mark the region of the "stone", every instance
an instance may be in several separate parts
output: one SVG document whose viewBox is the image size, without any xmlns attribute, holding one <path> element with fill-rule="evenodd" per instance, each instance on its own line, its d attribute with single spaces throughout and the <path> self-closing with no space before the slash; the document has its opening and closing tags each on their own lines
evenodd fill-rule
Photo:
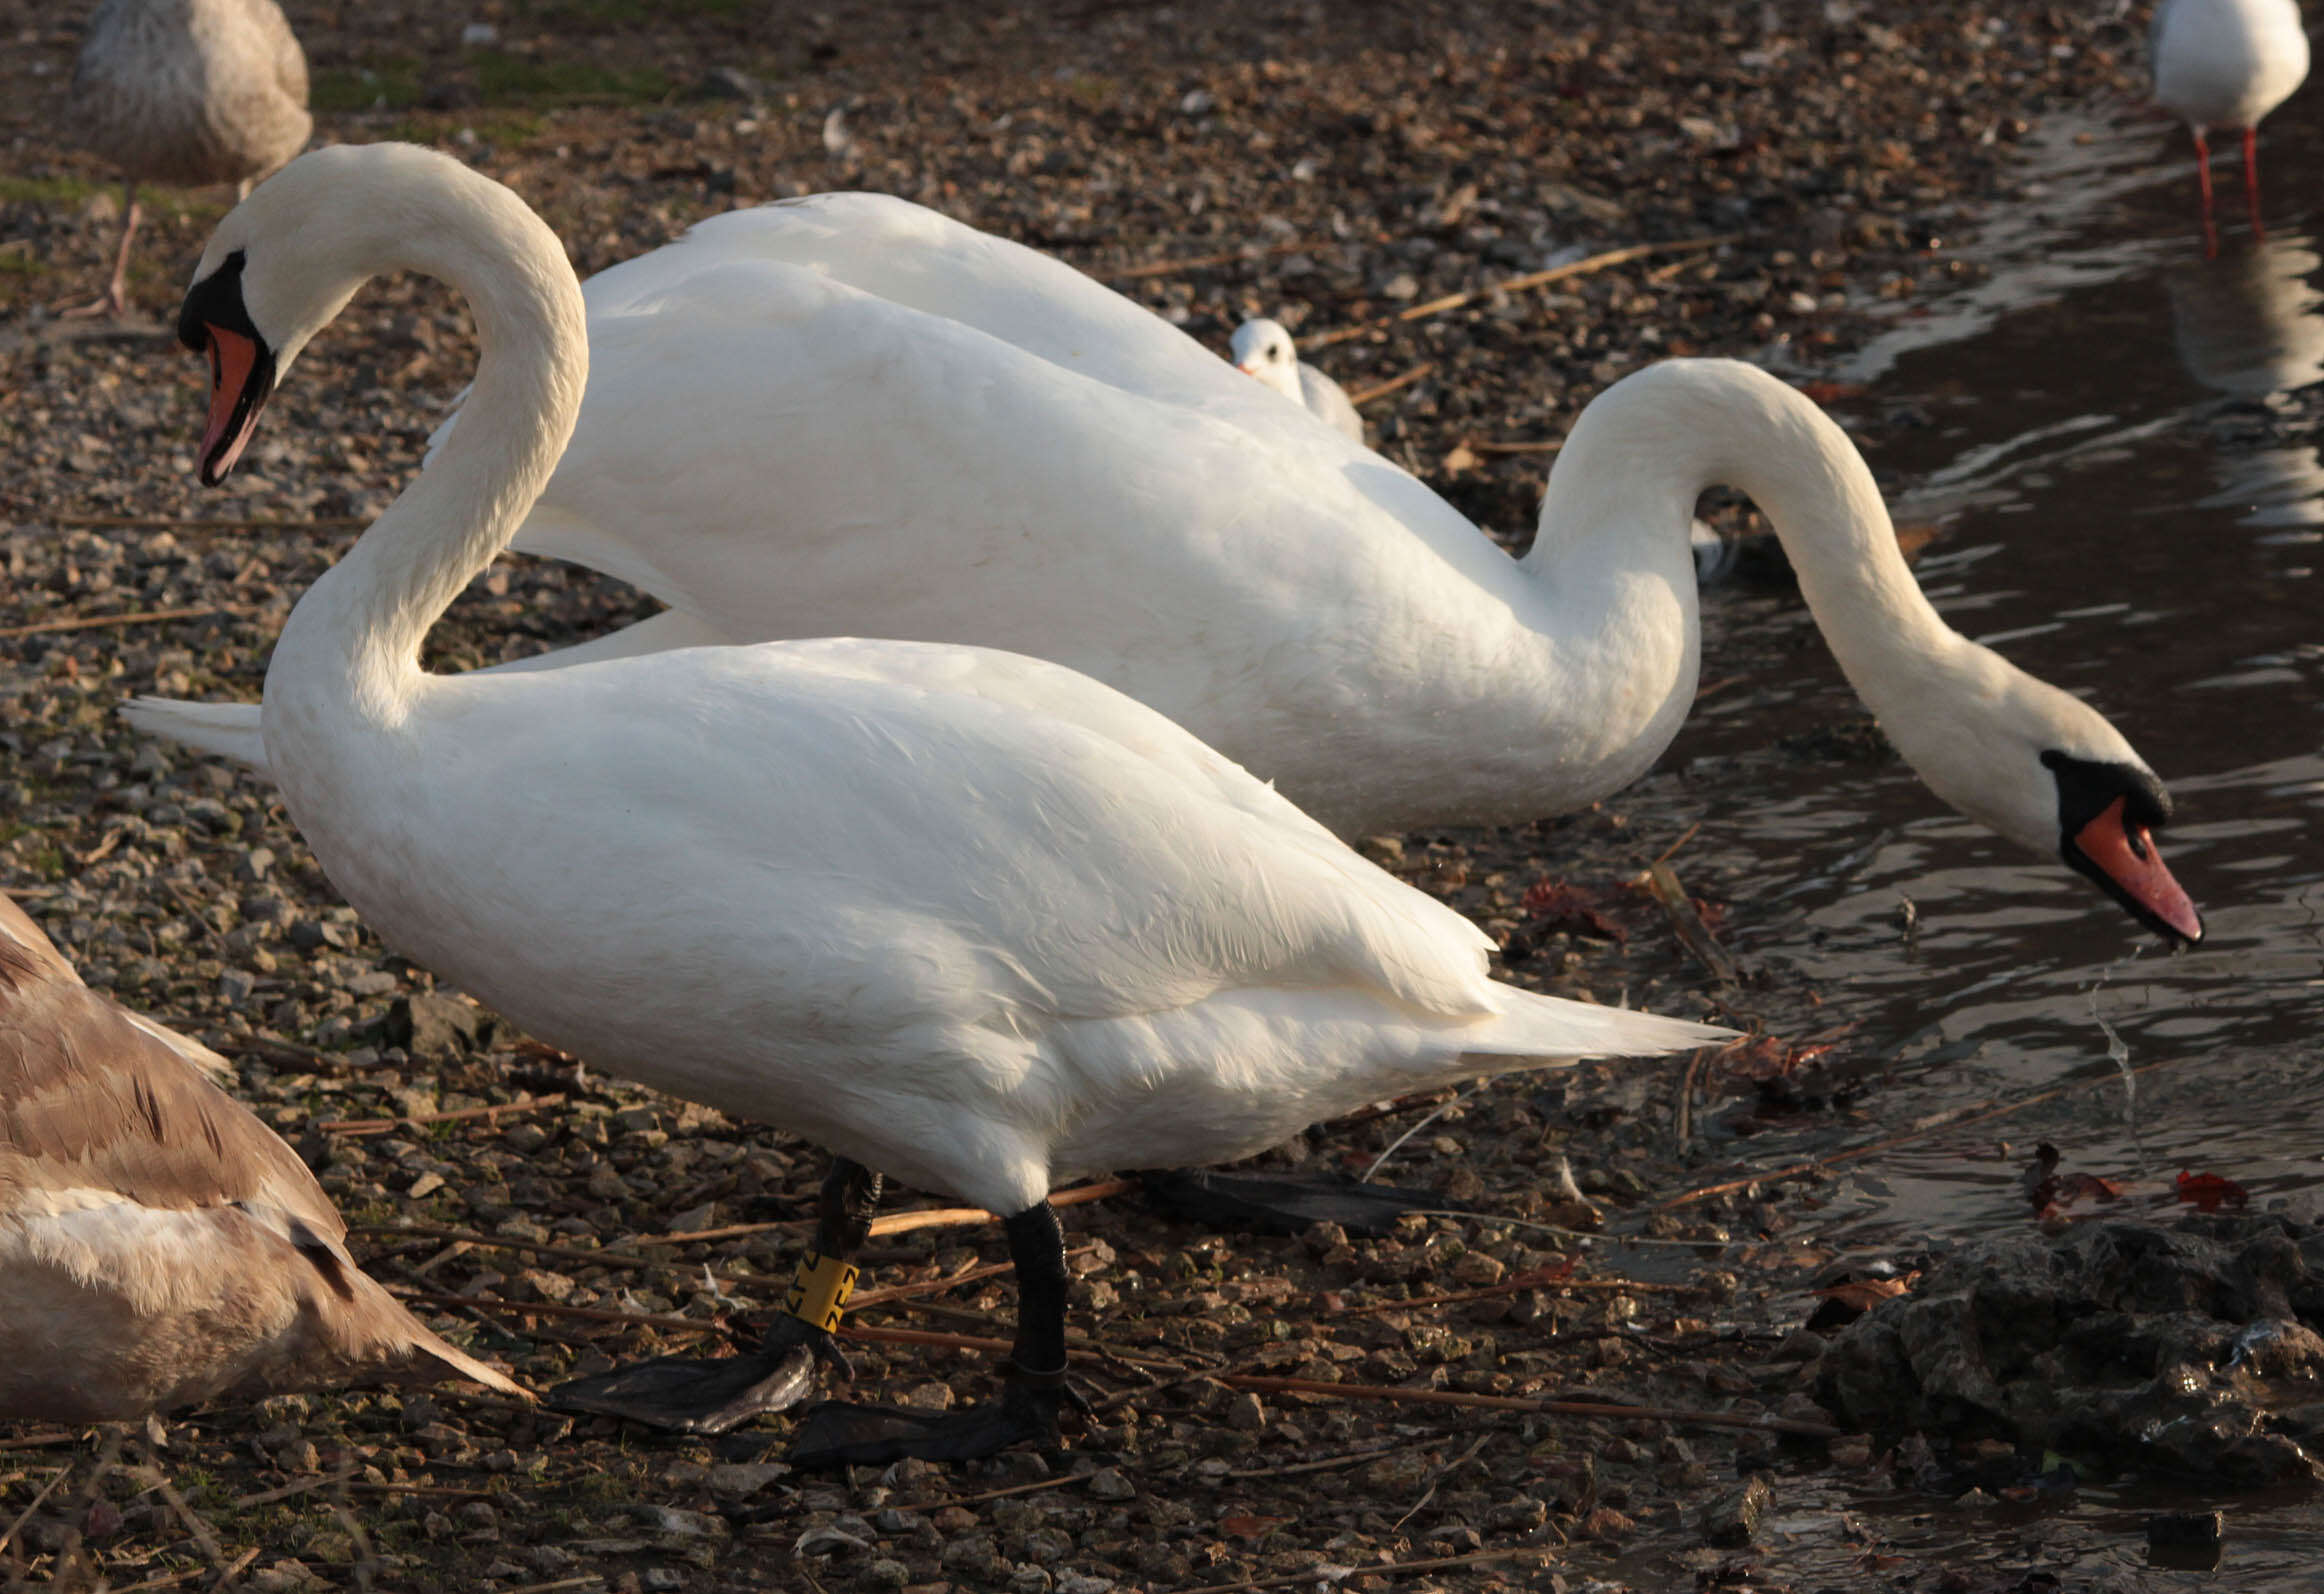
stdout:
<svg viewBox="0 0 2324 1594">
<path fill-rule="evenodd" d="M 1088 1493 L 1095 1499 L 1111 1502 L 1122 1502 L 1137 1498 L 1137 1487 L 1117 1468 L 1104 1468 L 1092 1475 L 1087 1486 Z"/>
<path fill-rule="evenodd" d="M 1700 1529 L 1712 1544 L 1730 1548 L 1746 1547 L 1756 1539 L 1761 1523 L 1773 1502 L 1773 1490 L 1764 1476 L 1755 1475 L 1716 1497 L 1704 1507 L 1699 1522 Z"/>
<path fill-rule="evenodd" d="M 390 1008 L 383 1028 L 387 1044 L 404 1047 L 414 1058 L 436 1058 L 469 1051 L 479 1043 L 486 1026 L 486 1015 L 474 1005 L 458 997 L 436 992 L 415 992 L 398 999 Z M 300 925 L 293 926 L 291 939 L 297 944 Z"/>
<path fill-rule="evenodd" d="M 731 1462 L 714 1465 L 707 1470 L 706 1484 L 714 1494 L 729 1498 L 743 1498 L 754 1494 L 781 1478 L 788 1476 L 792 1469 L 785 1463 L 751 1463 Z"/>
</svg>

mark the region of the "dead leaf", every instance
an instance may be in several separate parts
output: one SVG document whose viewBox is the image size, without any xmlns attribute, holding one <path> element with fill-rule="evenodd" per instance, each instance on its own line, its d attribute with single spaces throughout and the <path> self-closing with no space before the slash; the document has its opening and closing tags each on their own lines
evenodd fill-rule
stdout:
<svg viewBox="0 0 2324 1594">
<path fill-rule="evenodd" d="M 1715 1058 L 1715 1065 L 1727 1076 L 1757 1084 L 1763 1084 L 1792 1075 L 1802 1065 L 1830 1051 L 1830 1044 L 1794 1044 L 1769 1036 L 1758 1036 L 1731 1043 Z"/>
<path fill-rule="evenodd" d="M 1626 944 L 1628 929 L 1609 917 L 1598 894 L 1563 881 L 1541 880 L 1527 888 L 1520 903 L 1529 917 L 1526 929 L 1534 937 L 1558 931 L 1576 932 Z"/>
<path fill-rule="evenodd" d="M 1442 457 L 1441 468 L 1445 475 L 1455 476 L 1477 468 L 1482 462 L 1481 456 L 1471 449 L 1467 441 L 1457 443 Z"/>
<path fill-rule="evenodd" d="M 2242 1186 L 2215 1174 L 2207 1173 L 2197 1174 L 2181 1171 L 2175 1180 L 2178 1200 L 2195 1205 L 2200 1213 L 2216 1213 L 2224 1206 L 2240 1209 L 2249 1204 L 2249 1193 Z"/>
<path fill-rule="evenodd" d="M 1895 1277 L 1863 1279 L 1814 1291 L 1821 1298 L 1832 1300 L 1861 1312 L 1868 1311 L 1882 1301 L 1899 1297 L 1908 1293 L 1921 1274 L 1916 1271 Z"/>
<path fill-rule="evenodd" d="M 1220 1519 L 1217 1525 L 1221 1531 L 1235 1537 L 1251 1540 L 1260 1539 L 1288 1519 L 1253 1515 L 1235 1515 Z"/>
</svg>

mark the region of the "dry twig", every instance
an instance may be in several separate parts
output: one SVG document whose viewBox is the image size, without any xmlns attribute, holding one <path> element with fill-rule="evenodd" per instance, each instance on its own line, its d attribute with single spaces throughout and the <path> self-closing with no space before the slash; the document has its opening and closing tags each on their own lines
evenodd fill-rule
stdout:
<svg viewBox="0 0 2324 1594">
<path fill-rule="evenodd" d="M 1105 274 L 1103 281 L 1122 282 L 1168 276 L 1243 262 L 1252 262 L 1277 256 L 1301 252 L 1317 246 L 1311 240 L 1263 246 L 1257 249 L 1239 249 L 1206 256 L 1149 263 Z"/>
<path fill-rule="evenodd" d="M 1433 372 L 1435 368 L 1435 362 L 1424 362 L 1391 379 L 1351 392 L 1348 396 L 1352 405 L 1358 408 L 1409 386 Z"/>
<path fill-rule="evenodd" d="M 324 1121 L 310 1126 L 321 1131 L 356 1136 L 365 1136 L 391 1133 L 399 1128 L 482 1119 L 494 1119 L 500 1116 L 538 1111 L 561 1105 L 568 1099 L 563 1093 L 552 1093 L 537 1097 L 527 1097 L 516 1102 L 390 1118 Z"/>
<path fill-rule="evenodd" d="M 1654 255 L 1700 251 L 1735 241 L 1740 234 L 1721 234 L 1663 243 L 1643 244 L 1607 251 L 1568 264 L 1505 279 L 1485 289 L 1453 293 L 1353 326 L 1306 338 L 1308 348 L 1320 348 L 1346 341 L 1383 327 L 1418 320 L 1461 307 L 1493 293 L 1515 293 L 1590 274 Z"/>
<path fill-rule="evenodd" d="M 1674 872 L 1667 864 L 1657 861 L 1638 878 L 1663 909 L 1681 943 L 1724 985 L 1739 986 L 1742 978 L 1733 958 L 1716 940 Z"/>
<path fill-rule="evenodd" d="M 81 616 L 29 623 L 0 629 L 0 640 L 80 630 L 131 626 L 217 616 L 242 616 L 259 612 L 262 606 L 253 604 L 207 604 L 175 608 L 97 616 Z"/>
</svg>

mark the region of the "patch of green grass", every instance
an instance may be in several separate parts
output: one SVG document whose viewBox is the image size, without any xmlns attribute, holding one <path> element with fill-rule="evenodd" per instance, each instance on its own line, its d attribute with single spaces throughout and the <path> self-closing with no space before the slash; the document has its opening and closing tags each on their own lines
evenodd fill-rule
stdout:
<svg viewBox="0 0 2324 1594">
<path fill-rule="evenodd" d="M 1114 103 L 1119 95 L 1119 86 L 1112 79 L 1101 74 L 1076 74 L 1066 86 L 1066 92 L 1088 110 L 1102 109 Z"/>
<path fill-rule="evenodd" d="M 83 204 L 101 189 L 112 185 L 75 177 L 21 178 L 0 175 L 0 202 L 53 204 Z"/>
<path fill-rule="evenodd" d="M 479 90 L 486 104 L 519 103 L 647 103 L 667 99 L 673 89 L 667 74 L 653 66 L 619 69 L 588 62 L 530 59 L 495 50 L 475 50 L 468 56 L 476 71 Z"/>
<path fill-rule="evenodd" d="M 29 864 L 36 876 L 47 881 L 60 881 L 66 876 L 66 859 L 61 849 L 52 846 L 39 849 L 32 854 Z"/>
<path fill-rule="evenodd" d="M 310 78 L 310 106 L 318 112 L 344 112 L 380 109 L 405 109 L 420 103 L 422 92 L 418 63 L 411 60 L 382 61 L 367 67 L 320 69 Z"/>
<path fill-rule="evenodd" d="M 430 114 L 406 117 L 384 131 L 385 138 L 424 144 L 442 144 L 465 130 L 472 132 L 483 142 L 502 145 L 521 143 L 539 135 L 547 124 L 541 115 L 520 112 L 500 111 L 477 115 L 464 115 L 457 113 Z"/>
</svg>

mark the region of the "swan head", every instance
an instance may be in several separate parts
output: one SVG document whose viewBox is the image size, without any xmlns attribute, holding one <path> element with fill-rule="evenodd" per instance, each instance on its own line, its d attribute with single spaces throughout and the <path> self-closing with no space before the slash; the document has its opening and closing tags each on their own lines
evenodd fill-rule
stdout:
<svg viewBox="0 0 2324 1594">
<path fill-rule="evenodd" d="M 489 182 L 449 156 L 408 144 L 334 146 L 303 155 L 260 186 L 221 221 L 206 246 L 179 312 L 178 340 L 211 363 L 211 401 L 198 464 L 203 483 L 216 486 L 233 470 L 272 391 L 312 336 L 340 313 L 369 275 L 407 267 L 441 275 L 440 263 L 464 244 L 453 207 L 481 208 Z"/>
<path fill-rule="evenodd" d="M 1277 321 L 1265 317 L 1245 321 L 1233 334 L 1230 345 L 1231 356 L 1238 370 L 1294 397 L 1298 396 L 1297 359 L 1291 333 Z"/>
<path fill-rule="evenodd" d="M 2172 802 L 2165 786 L 2112 724 L 2081 700 L 2018 669 L 1987 648 L 1963 640 L 1960 655 L 1930 671 L 1927 706 L 1922 712 L 1884 712 L 1881 723 L 1899 751 L 1940 798 L 2006 837 L 2058 858 L 2098 886 L 2142 924 L 2172 942 L 2197 942 L 2205 934 L 2199 912 L 2164 864 L 2153 836 L 2172 816 Z"/>
</svg>

